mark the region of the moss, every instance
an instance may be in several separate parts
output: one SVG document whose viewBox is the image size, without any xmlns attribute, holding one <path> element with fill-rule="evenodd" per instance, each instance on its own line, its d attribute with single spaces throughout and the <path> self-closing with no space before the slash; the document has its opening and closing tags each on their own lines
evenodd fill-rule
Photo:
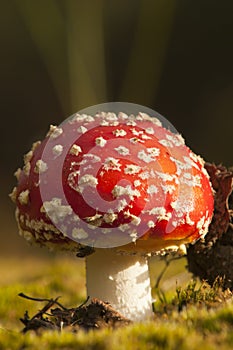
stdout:
<svg viewBox="0 0 233 350">
<path fill-rule="evenodd" d="M 194 323 L 187 323 L 186 319 L 164 321 L 152 322 L 145 324 L 137 324 L 120 329 L 114 330 L 92 331 L 87 333 L 83 332 L 76 334 L 68 332 L 56 333 L 58 332 L 44 332 L 41 336 L 37 336 L 33 333 L 29 333 L 25 335 L 19 334 L 15 332 L 4 331 L 0 330 L 0 349 L 30 349 L 39 350 L 44 349 L 48 350 L 57 349 L 93 349 L 126 350 L 130 349 L 139 350 L 162 349 L 173 350 L 177 349 L 182 350 L 186 349 L 195 350 L 202 348 L 209 349 L 215 349 L 226 350 L 231 348 L 232 340 L 231 334 L 232 329 L 223 322 L 221 334 L 216 328 L 212 328 L 210 333 L 207 332 L 207 328 L 204 329 L 205 335 L 201 328 L 207 320 L 210 322 L 214 321 L 206 315 L 205 322 L 198 324 L 198 327 L 195 327 Z"/>
<path fill-rule="evenodd" d="M 25 334 L 20 333 L 22 326 L 18 319 L 23 316 L 25 310 L 29 310 L 29 314 L 33 315 L 43 305 L 17 297 L 19 292 L 39 297 L 54 297 L 61 295 L 61 301 L 68 306 L 78 305 L 85 297 L 84 264 L 64 257 L 44 260 L 43 263 L 37 260 L 34 269 L 28 267 L 28 262 L 20 261 L 21 265 L 18 269 L 19 260 L 11 261 L 11 267 L 15 264 L 14 279 L 7 279 L 0 272 L 0 350 L 55 350 L 77 349 L 104 350 L 153 350 L 161 349 L 172 350 L 199 350 L 203 348 L 207 350 L 230 350 L 233 346 L 233 303 L 230 294 L 223 293 L 220 285 L 216 283 L 215 287 L 211 288 L 206 284 L 193 281 L 184 286 L 168 292 L 160 292 L 162 296 L 155 304 L 155 316 L 152 321 L 141 324 L 135 324 L 115 329 L 105 329 L 96 331 L 72 333 L 70 329 L 66 329 L 60 333 L 56 332 L 46 331 L 39 335 L 32 332 Z"/>
</svg>

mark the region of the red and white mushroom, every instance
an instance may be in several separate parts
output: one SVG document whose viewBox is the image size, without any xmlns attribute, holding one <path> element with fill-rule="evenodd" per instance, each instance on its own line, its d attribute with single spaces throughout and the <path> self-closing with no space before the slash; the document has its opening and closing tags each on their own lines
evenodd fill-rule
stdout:
<svg viewBox="0 0 233 350">
<path fill-rule="evenodd" d="M 77 252 L 79 256 L 89 254 L 86 258 L 87 294 L 111 303 L 120 313 L 133 320 L 142 320 L 152 315 L 151 289 L 148 268 L 148 256 L 163 253 L 167 250 L 178 250 L 185 244 L 193 242 L 206 234 L 213 214 L 213 196 L 211 184 L 202 159 L 191 151 L 185 144 L 181 136 L 163 128 L 159 120 L 142 113 L 135 115 L 107 113 L 102 112 L 94 116 L 76 114 L 59 127 L 51 127 L 47 137 L 41 142 L 36 142 L 24 159 L 25 163 L 24 167 L 16 172 L 18 183 L 11 195 L 17 206 L 16 213 L 20 234 L 28 241 L 54 248 L 68 249 Z"/>
</svg>

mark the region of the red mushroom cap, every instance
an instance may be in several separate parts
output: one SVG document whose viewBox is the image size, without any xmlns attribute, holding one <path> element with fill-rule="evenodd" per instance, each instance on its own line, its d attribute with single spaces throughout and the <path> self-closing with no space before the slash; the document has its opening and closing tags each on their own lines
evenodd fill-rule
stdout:
<svg viewBox="0 0 233 350">
<path fill-rule="evenodd" d="M 45 245 L 51 246 L 55 245 L 70 249 L 77 249 L 82 245 L 98 247 L 113 247 L 120 246 L 121 250 L 128 250 L 148 252 L 155 252 L 170 246 L 192 242 L 205 235 L 213 214 L 213 191 L 202 159 L 194 154 L 185 144 L 181 136 L 163 128 L 158 120 L 142 113 L 136 116 L 121 113 L 117 116 L 113 113 L 99 113 L 95 117 L 77 114 L 59 127 L 52 127 L 44 141 L 34 144 L 31 151 L 26 155 L 24 169 L 17 171 L 18 185 L 13 191 L 12 196 L 17 206 L 16 216 L 21 234 L 27 239 Z"/>
</svg>

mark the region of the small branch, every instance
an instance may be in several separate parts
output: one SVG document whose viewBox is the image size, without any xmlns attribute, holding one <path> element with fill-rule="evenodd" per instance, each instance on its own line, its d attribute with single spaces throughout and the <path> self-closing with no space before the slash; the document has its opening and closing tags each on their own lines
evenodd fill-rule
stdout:
<svg viewBox="0 0 233 350">
<path fill-rule="evenodd" d="M 67 308 L 65 308 L 62 304 L 58 302 L 58 298 L 59 300 L 60 296 L 56 297 L 56 299 L 38 298 L 28 296 L 21 292 L 17 295 L 19 296 L 26 299 L 34 301 L 43 302 L 48 302 L 50 305 L 50 307 L 56 304 L 56 305 L 60 307 L 64 310 L 67 310 Z"/>
</svg>

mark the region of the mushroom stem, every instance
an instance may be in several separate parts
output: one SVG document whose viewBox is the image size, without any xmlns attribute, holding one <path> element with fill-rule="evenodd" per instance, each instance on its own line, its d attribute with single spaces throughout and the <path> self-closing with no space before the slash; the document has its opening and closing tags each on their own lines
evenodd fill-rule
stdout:
<svg viewBox="0 0 233 350">
<path fill-rule="evenodd" d="M 141 321 L 149 318 L 153 315 L 152 308 L 152 301 L 148 262 L 146 257 L 137 255 L 120 255 L 113 249 L 96 249 L 96 252 L 86 258 L 87 294 L 91 298 L 95 297 L 111 304 L 119 313 L 133 321 Z"/>
</svg>

